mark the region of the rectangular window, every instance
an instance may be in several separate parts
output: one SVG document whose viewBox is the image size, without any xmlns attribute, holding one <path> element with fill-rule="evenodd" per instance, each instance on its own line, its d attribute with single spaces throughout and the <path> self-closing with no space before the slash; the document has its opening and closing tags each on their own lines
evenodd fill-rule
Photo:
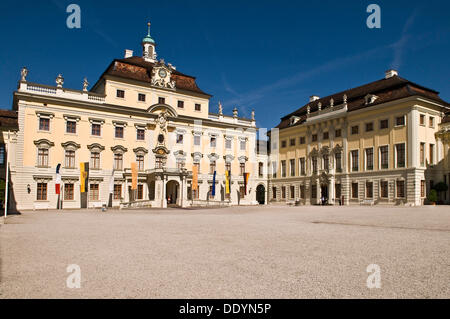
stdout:
<svg viewBox="0 0 450 319">
<path fill-rule="evenodd" d="M 402 180 L 397 180 L 396 183 L 397 194 L 397 198 L 404 198 L 405 196 L 405 182 Z"/>
<path fill-rule="evenodd" d="M 421 166 L 425 166 L 425 143 L 420 143 L 420 164 Z"/>
<path fill-rule="evenodd" d="M 99 184 L 90 184 L 89 191 L 89 197 L 91 201 L 98 201 L 99 199 Z"/>
<path fill-rule="evenodd" d="M 323 135 L 323 140 L 328 140 L 329 138 L 329 132 L 324 132 Z"/>
<path fill-rule="evenodd" d="M 0 144 L 0 166 L 4 166 L 5 164 L 5 144 Z"/>
<path fill-rule="evenodd" d="M 282 148 L 286 148 L 287 146 L 287 142 L 288 141 L 285 140 L 281 141 L 281 146 Z"/>
<path fill-rule="evenodd" d="M 123 90 L 117 89 L 116 93 L 116 97 L 120 98 L 124 98 L 125 96 L 125 91 Z"/>
<path fill-rule="evenodd" d="M 183 144 L 183 139 L 184 135 L 182 134 L 177 134 L 176 137 L 176 143 L 179 144 Z"/>
<path fill-rule="evenodd" d="M 386 181 L 380 181 L 380 197 L 383 198 L 388 198 L 388 182 Z"/>
<path fill-rule="evenodd" d="M 139 171 L 143 171 L 144 169 L 144 155 L 136 155 L 136 159 L 137 167 Z"/>
<path fill-rule="evenodd" d="M 373 198 L 373 182 L 366 182 L 366 198 Z"/>
<path fill-rule="evenodd" d="M 373 148 L 368 148 L 365 150 L 366 160 L 366 170 L 373 170 Z"/>
<path fill-rule="evenodd" d="M 185 162 L 181 160 L 177 160 L 177 167 L 178 169 L 182 169 L 185 168 Z"/>
<path fill-rule="evenodd" d="M 352 126 L 351 129 L 351 134 L 354 135 L 359 134 L 359 126 Z"/>
<path fill-rule="evenodd" d="M 295 176 L 295 159 L 290 159 L 290 176 L 293 177 Z"/>
<path fill-rule="evenodd" d="M 231 174 L 231 162 L 226 162 L 225 165 L 225 170 L 230 172 Z"/>
<path fill-rule="evenodd" d="M 139 200 L 143 200 L 144 196 L 144 189 L 142 184 L 138 184 L 140 185 L 137 185 L 137 199 Z"/>
<path fill-rule="evenodd" d="M 116 153 L 118 154 L 114 154 L 114 169 L 118 170 L 122 170 L 123 168 L 123 156 L 124 155 Z"/>
<path fill-rule="evenodd" d="M 396 117 L 396 126 L 404 126 L 405 124 L 405 116 L 398 116 L 400 117 Z"/>
<path fill-rule="evenodd" d="M 403 143 L 401 144 L 397 144 L 395 145 L 396 151 L 396 167 L 400 168 L 404 168 L 406 160 L 405 162 L 406 157 L 405 150 L 405 144 Z"/>
<path fill-rule="evenodd" d="M 373 131 L 374 127 L 373 126 L 373 122 L 369 122 L 371 123 L 366 123 L 366 132 L 370 132 Z"/>
<path fill-rule="evenodd" d="M 240 186 L 239 189 L 239 191 L 240 199 L 244 199 L 245 197 L 245 188 L 244 186 Z"/>
<path fill-rule="evenodd" d="M 180 100 L 179 100 L 177 104 L 178 108 L 183 109 L 184 107 L 184 101 Z"/>
<path fill-rule="evenodd" d="M 422 198 L 426 197 L 426 184 L 425 180 L 421 180 L 421 196 Z"/>
<path fill-rule="evenodd" d="M 243 176 L 245 172 L 245 163 L 240 163 L 240 175 Z"/>
<path fill-rule="evenodd" d="M 381 169 L 388 169 L 389 165 L 388 148 L 387 144 L 386 146 L 380 146 L 380 163 Z"/>
<path fill-rule="evenodd" d="M 276 187 L 272 187 L 272 198 L 276 200 L 277 196 L 277 191 Z"/>
<path fill-rule="evenodd" d="M 116 126 L 115 129 L 115 138 L 123 138 L 124 136 L 124 128 L 121 126 Z"/>
<path fill-rule="evenodd" d="M 351 185 L 352 197 L 353 199 L 357 199 L 358 197 L 358 183 L 352 183 Z"/>
<path fill-rule="evenodd" d="M 165 104 L 165 98 L 163 97 L 158 97 L 158 104 Z"/>
<path fill-rule="evenodd" d="M 241 140 L 240 143 L 240 149 L 241 151 L 245 151 L 246 149 L 246 140 Z"/>
<path fill-rule="evenodd" d="M 311 185 L 311 197 L 312 199 L 316 199 L 317 197 L 317 185 Z"/>
<path fill-rule="evenodd" d="M 231 149 L 232 147 L 232 139 L 227 139 L 229 138 L 225 139 L 225 145 L 226 149 Z"/>
<path fill-rule="evenodd" d="M 217 138 L 215 137 L 211 137 L 210 140 L 210 146 L 211 148 L 215 148 L 216 146 Z"/>
<path fill-rule="evenodd" d="M 100 169 L 100 153 L 98 152 L 91 152 L 91 165 L 92 169 Z"/>
<path fill-rule="evenodd" d="M 434 128 L 435 124 L 434 117 L 431 117 L 430 115 L 429 120 L 429 126 L 430 128 Z"/>
<path fill-rule="evenodd" d="M 312 142 L 316 142 L 318 139 L 318 135 L 317 134 L 313 134 L 312 137 Z"/>
<path fill-rule="evenodd" d="M 283 160 L 281 162 L 281 177 L 286 177 L 286 162 L 287 161 Z"/>
<path fill-rule="evenodd" d="M 327 155 L 323 155 L 323 168 L 326 172 L 327 171 L 329 170 L 329 156 Z"/>
<path fill-rule="evenodd" d="M 68 168 L 75 168 L 75 151 L 71 150 L 66 150 L 65 153 L 65 167 Z"/>
<path fill-rule="evenodd" d="M 299 159 L 300 167 L 300 174 L 302 175 L 306 175 L 306 171 L 305 158 L 303 157 Z"/>
<path fill-rule="evenodd" d="M 336 199 L 340 199 L 341 197 L 341 184 L 335 183 L 335 189 Z"/>
<path fill-rule="evenodd" d="M 342 132 L 341 129 L 336 129 L 335 132 L 335 137 L 341 137 L 342 136 Z"/>
<path fill-rule="evenodd" d="M 385 120 L 380 120 L 380 129 L 387 129 L 389 126 L 389 120 L 387 119 L 383 119 Z"/>
<path fill-rule="evenodd" d="M 145 140 L 145 130 L 143 129 L 139 129 L 139 127 L 136 131 L 137 136 L 136 134 L 137 141 L 138 140 L 142 141 Z"/>
<path fill-rule="evenodd" d="M 96 136 L 100 136 L 101 134 L 101 125 L 96 123 L 92 123 L 91 128 L 91 135 Z"/>
<path fill-rule="evenodd" d="M 37 183 L 37 200 L 39 200 L 43 201 L 47 200 L 47 183 Z"/>
<path fill-rule="evenodd" d="M 67 121 L 66 124 L 66 133 L 68 133 L 75 134 L 76 132 L 76 123 L 78 122 L 74 121 Z"/>
<path fill-rule="evenodd" d="M 194 144 L 195 146 L 199 146 L 201 142 L 201 136 L 199 135 L 194 135 Z"/>
<path fill-rule="evenodd" d="M 49 151 L 48 149 L 44 148 L 39 148 L 38 151 L 38 166 L 43 167 L 48 167 Z"/>
<path fill-rule="evenodd" d="M 299 144 L 301 145 L 305 144 L 306 140 L 305 137 L 300 137 L 299 140 Z"/>
<path fill-rule="evenodd" d="M 272 176 L 273 178 L 277 178 L 277 164 L 278 163 L 274 162 L 271 164 L 273 165 L 272 170 Z"/>
<path fill-rule="evenodd" d="M 435 146 L 434 144 L 430 144 L 429 147 L 429 160 L 431 165 L 434 165 L 435 161 L 435 155 L 434 157 L 435 150 Z"/>
<path fill-rule="evenodd" d="M 210 164 L 210 173 L 211 175 L 215 173 L 214 172 L 216 171 L 216 161 L 211 161 Z"/>
<path fill-rule="evenodd" d="M 301 199 L 305 199 L 306 195 L 305 192 L 305 187 L 306 186 L 302 185 L 300 187 L 300 195 Z"/>
<path fill-rule="evenodd" d="M 68 184 L 64 184 L 64 200 L 74 200 L 74 184 L 70 183 L 66 183 Z"/>
<path fill-rule="evenodd" d="M 281 187 L 282 193 L 282 197 L 281 195 L 282 199 L 286 199 L 286 187 L 284 186 Z"/>
<path fill-rule="evenodd" d="M 199 104 L 195 104 L 195 111 L 201 111 L 201 105 Z"/>
<path fill-rule="evenodd" d="M 335 156 L 335 162 L 336 170 L 337 172 L 341 172 L 342 170 L 342 164 L 341 155 L 342 157 L 341 153 L 336 153 Z"/>
<path fill-rule="evenodd" d="M 290 139 L 290 146 L 295 146 L 295 139 Z"/>
<path fill-rule="evenodd" d="M 312 172 L 315 176 L 317 174 L 318 170 L 317 160 L 317 156 L 313 156 L 311 159 L 312 168 Z"/>
<path fill-rule="evenodd" d="M 425 115 L 424 114 L 420 114 L 420 125 L 423 125 L 424 127 L 425 123 Z"/>
<path fill-rule="evenodd" d="M 147 101 L 146 100 L 146 95 L 141 93 L 139 93 L 138 96 L 138 101 L 143 102 Z"/>
<path fill-rule="evenodd" d="M 39 130 L 44 131 L 49 131 L 50 119 L 48 118 L 39 118 Z"/>
<path fill-rule="evenodd" d="M 262 162 L 259 162 L 258 165 L 258 175 L 261 179 L 263 177 L 263 173 L 264 165 Z"/>
<path fill-rule="evenodd" d="M 354 150 L 352 151 L 351 152 L 351 156 L 352 168 L 352 172 L 358 172 L 359 170 L 359 152 L 358 150 Z"/>
<path fill-rule="evenodd" d="M 295 186 L 290 186 L 290 199 L 294 199 L 295 197 Z"/>
<path fill-rule="evenodd" d="M 120 184 L 115 184 L 114 187 L 114 200 L 120 200 L 122 196 L 122 185 Z"/>
</svg>

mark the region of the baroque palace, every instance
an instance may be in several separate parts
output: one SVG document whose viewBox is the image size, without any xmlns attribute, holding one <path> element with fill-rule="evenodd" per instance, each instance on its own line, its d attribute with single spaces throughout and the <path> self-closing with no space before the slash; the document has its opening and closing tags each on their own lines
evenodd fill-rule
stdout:
<svg viewBox="0 0 450 319">
<path fill-rule="evenodd" d="M 388 70 L 383 79 L 322 98 L 311 96 L 308 103 L 296 111 L 283 117 L 279 125 L 269 133 L 271 140 L 270 171 L 271 171 L 269 194 L 270 201 L 294 202 L 302 204 L 315 204 L 322 203 L 347 205 L 352 204 L 396 204 L 423 205 L 429 192 L 439 181 L 448 185 L 450 180 L 448 112 L 450 105 L 439 97 L 437 92 L 401 78 L 395 70 Z M 442 202 L 449 202 L 450 194 L 447 190 L 440 194 Z"/>
<path fill-rule="evenodd" d="M 256 193 L 257 187 L 263 202 L 268 182 L 260 168 L 266 165 L 266 157 L 255 154 L 257 130 L 253 111 L 251 119 L 240 118 L 235 107 L 232 116 L 224 115 L 220 103 L 218 113 L 211 113 L 209 109 L 210 96 L 199 88 L 194 77 L 182 73 L 171 64 L 157 58 L 155 40 L 151 37 L 149 23 L 147 36 L 142 39 L 143 56 L 134 56 L 132 50 L 125 50 L 125 58 L 113 60 L 89 91 L 89 84 L 85 78 L 82 91 L 63 87 L 64 79 L 58 74 L 55 87 L 27 81 L 28 69 L 23 69 L 17 90 L 14 94 L 13 108 L 17 116 L 17 129 L 3 127 L 3 137 L 8 146 L 10 207 L 17 209 L 43 209 L 60 207 L 69 208 L 113 206 L 152 207 L 218 205 L 257 204 Z M 87 163 L 88 175 L 80 177 L 81 163 Z M 61 167 L 57 178 L 56 169 L 59 163 Z M 138 174 L 133 177 L 133 165 Z M 81 193 L 80 185 L 87 189 Z M 54 190 L 59 187 L 60 195 Z"/>
<path fill-rule="evenodd" d="M 132 50 L 125 50 L 125 58 L 113 60 L 90 90 L 86 78 L 81 91 L 65 88 L 63 76 L 58 74 L 55 87 L 29 82 L 27 69 L 23 68 L 11 111 L 0 110 L 0 196 L 3 205 L 8 182 L 8 207 L 13 210 L 33 209 L 101 207 L 148 207 L 224 205 L 251 205 L 271 203 L 290 203 L 298 205 L 330 204 L 334 205 L 367 204 L 424 205 L 431 190 L 450 183 L 450 105 L 441 99 L 438 92 L 401 78 L 395 70 L 388 70 L 383 79 L 322 98 L 313 95 L 307 104 L 282 118 L 278 126 L 268 133 L 269 141 L 258 141 L 255 113 L 248 119 L 239 117 L 236 107 L 231 115 L 225 115 L 219 102 L 218 113 L 210 112 L 209 103 L 211 96 L 199 88 L 194 77 L 182 73 L 171 64 L 157 59 L 155 40 L 150 36 L 150 23 L 147 36 L 142 40 L 142 56 L 134 56 Z M 438 194 L 440 202 L 450 203 L 450 191 L 444 187 Z"/>
</svg>

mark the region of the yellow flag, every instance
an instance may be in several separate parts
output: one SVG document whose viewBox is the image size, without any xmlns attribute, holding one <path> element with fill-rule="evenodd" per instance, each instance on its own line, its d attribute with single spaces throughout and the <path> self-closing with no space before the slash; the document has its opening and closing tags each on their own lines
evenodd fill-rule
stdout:
<svg viewBox="0 0 450 319">
<path fill-rule="evenodd" d="M 227 169 L 225 172 L 225 190 L 226 194 L 230 194 L 230 185 L 229 172 Z"/>
<path fill-rule="evenodd" d="M 132 185 L 131 189 L 133 190 L 137 190 L 137 189 L 138 174 L 137 163 L 133 162 L 135 163 L 131 163 L 132 179 Z"/>
<path fill-rule="evenodd" d="M 83 193 L 86 191 L 86 177 L 87 173 L 85 169 L 85 163 L 81 162 L 80 165 L 80 192 Z"/>
<path fill-rule="evenodd" d="M 198 188 L 198 168 L 195 164 L 192 169 L 193 173 L 192 182 L 192 190 L 197 190 Z"/>
</svg>

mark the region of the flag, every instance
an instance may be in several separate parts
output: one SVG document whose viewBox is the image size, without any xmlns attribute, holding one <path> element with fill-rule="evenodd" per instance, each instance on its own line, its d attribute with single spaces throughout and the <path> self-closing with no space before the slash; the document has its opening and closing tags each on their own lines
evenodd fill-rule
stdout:
<svg viewBox="0 0 450 319">
<path fill-rule="evenodd" d="M 225 173 L 225 190 L 226 194 L 230 194 L 230 181 L 231 183 L 230 178 L 231 172 L 228 170 L 226 170 Z"/>
<path fill-rule="evenodd" d="M 89 163 L 87 162 L 83 162 L 85 163 L 80 163 L 80 192 L 83 193 L 88 192 L 88 188 L 89 170 Z"/>
<path fill-rule="evenodd" d="M 244 181 L 245 195 L 247 195 L 247 189 L 248 181 L 250 173 L 244 173 Z"/>
<path fill-rule="evenodd" d="M 58 164 L 56 168 L 56 172 L 55 189 L 55 193 L 59 195 L 60 194 L 61 184 L 61 176 L 60 172 L 61 164 Z"/>
<path fill-rule="evenodd" d="M 192 182 L 192 191 L 197 190 L 198 188 L 198 168 L 195 164 L 192 169 L 193 173 Z"/>
<path fill-rule="evenodd" d="M 135 162 L 133 163 L 131 163 L 132 179 L 132 185 L 131 189 L 133 190 L 137 190 L 138 174 L 137 163 Z"/>
<path fill-rule="evenodd" d="M 216 175 L 216 171 L 214 171 L 213 178 L 212 192 L 211 194 L 213 198 L 215 195 L 215 191 Z"/>
</svg>

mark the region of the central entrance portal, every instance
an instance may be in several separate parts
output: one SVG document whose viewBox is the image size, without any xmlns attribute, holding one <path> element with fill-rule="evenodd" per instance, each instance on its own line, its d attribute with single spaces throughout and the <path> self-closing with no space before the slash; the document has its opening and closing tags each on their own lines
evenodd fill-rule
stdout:
<svg viewBox="0 0 450 319">
<path fill-rule="evenodd" d="M 329 200 L 328 187 L 328 185 L 321 185 L 321 194 L 324 200 L 325 201 L 321 204 L 327 204 Z"/>
<path fill-rule="evenodd" d="M 171 180 L 173 181 L 168 181 L 166 185 L 166 195 L 167 203 L 168 205 L 177 206 L 181 206 L 180 199 L 180 187 L 178 182 Z"/>
</svg>

